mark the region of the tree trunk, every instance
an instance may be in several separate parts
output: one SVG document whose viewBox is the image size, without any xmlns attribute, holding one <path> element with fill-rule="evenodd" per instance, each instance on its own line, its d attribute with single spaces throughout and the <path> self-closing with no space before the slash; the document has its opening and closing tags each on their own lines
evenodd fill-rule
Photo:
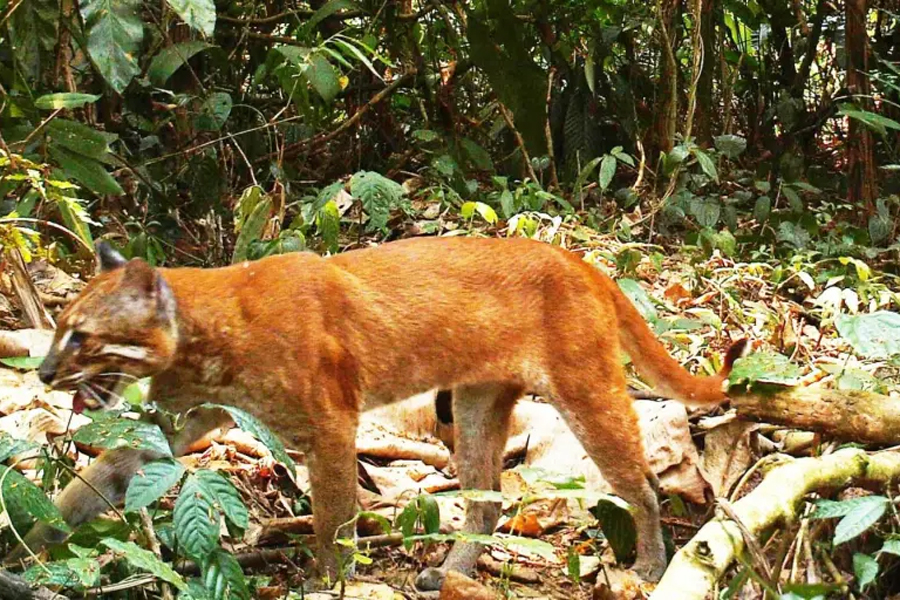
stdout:
<svg viewBox="0 0 900 600">
<path fill-rule="evenodd" d="M 678 10 L 679 0 L 657 0 L 657 8 L 659 23 L 661 53 L 659 82 L 657 99 L 656 144 L 655 152 L 669 152 L 674 145 L 677 120 L 677 107 L 678 91 L 677 80 L 678 70 L 673 48 L 673 28 L 676 21 L 674 17 Z"/>
<path fill-rule="evenodd" d="M 703 58 L 697 84 L 696 99 L 696 124 L 695 128 L 696 138 L 700 145 L 707 146 L 712 145 L 712 122 L 714 117 L 713 106 L 713 74 L 719 63 L 719 47 L 716 43 L 715 17 L 717 13 L 718 0 L 704 0 L 701 5 L 700 24 L 700 35 L 702 40 Z"/>
<path fill-rule="evenodd" d="M 848 140 L 846 153 L 848 178 L 848 201 L 863 209 L 857 213 L 865 217 L 874 213 L 874 199 L 877 197 L 872 132 L 859 121 L 851 118 L 848 125 Z M 868 37 L 866 29 L 867 0 L 845 0 L 846 10 L 846 57 L 847 61 L 846 82 L 849 93 L 854 96 L 854 101 L 863 110 L 871 110 L 870 89 L 868 78 Z"/>
</svg>

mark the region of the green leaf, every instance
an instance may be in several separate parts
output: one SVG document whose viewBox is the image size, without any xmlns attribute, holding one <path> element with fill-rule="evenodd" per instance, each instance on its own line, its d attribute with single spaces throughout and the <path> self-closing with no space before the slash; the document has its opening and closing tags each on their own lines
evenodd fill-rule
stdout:
<svg viewBox="0 0 900 600">
<path fill-rule="evenodd" d="M 616 158 L 610 155 L 605 155 L 602 159 L 600 167 L 598 182 L 599 187 L 604 191 L 607 189 L 615 174 L 617 163 Z"/>
<path fill-rule="evenodd" d="M 474 167 L 483 171 L 494 171 L 494 166 L 490 154 L 481 146 L 469 138 L 464 138 L 460 140 L 460 144 Z"/>
<path fill-rule="evenodd" d="M 882 135 L 886 135 L 888 129 L 900 130 L 900 123 L 887 117 L 869 111 L 854 109 L 850 104 L 842 104 L 839 109 L 839 113 L 861 122 L 870 128 Z"/>
<path fill-rule="evenodd" d="M 337 72 L 327 59 L 323 53 L 316 52 L 309 55 L 309 62 L 304 71 L 304 75 L 316 91 L 326 103 L 331 103 L 340 91 L 340 85 Z"/>
<path fill-rule="evenodd" d="M 96 586 L 100 583 L 101 568 L 97 560 L 84 557 L 77 557 L 62 561 L 58 561 L 32 566 L 22 574 L 23 579 L 35 586 L 48 586 L 79 589 Z"/>
<path fill-rule="evenodd" d="M 821 504 L 824 508 L 820 508 L 820 503 L 817 503 L 817 509 L 812 518 L 827 518 L 838 515 L 836 513 L 842 512 L 846 513 L 836 526 L 833 544 L 837 546 L 850 540 L 862 534 L 875 524 L 885 513 L 889 504 L 889 500 L 881 496 L 866 496 L 832 504 Z"/>
<path fill-rule="evenodd" d="M 900 314 L 887 311 L 877 311 L 869 314 L 849 315 L 838 315 L 835 321 L 839 334 L 850 343 L 856 352 L 862 357 L 874 359 L 882 359 L 900 355 Z"/>
<path fill-rule="evenodd" d="M 32 518 L 47 524 L 55 528 L 68 533 L 71 529 L 64 520 L 59 510 L 35 484 L 10 467 L 0 467 L 0 478 L 3 482 L 2 491 L 3 502 L 12 522 L 20 531 L 26 529 Z"/>
<path fill-rule="evenodd" d="M 716 226 L 721 216 L 721 204 L 718 199 L 709 197 L 699 197 L 691 199 L 690 208 L 691 212 L 701 226 L 707 228 L 712 228 Z"/>
<path fill-rule="evenodd" d="M 618 160 L 626 164 L 631 167 L 635 167 L 635 162 L 633 157 L 629 154 L 624 152 L 622 148 L 617 146 L 610 151 L 610 154 L 614 156 Z"/>
<path fill-rule="evenodd" d="M 195 40 L 174 44 L 161 50 L 152 60 L 147 73 L 151 83 L 157 86 L 163 86 L 172 75 L 191 58 L 200 52 L 217 46 L 204 41 Z"/>
<path fill-rule="evenodd" d="M 580 582 L 580 557 L 574 545 L 570 545 L 567 551 L 567 575 L 574 583 L 579 584 Z"/>
<path fill-rule="evenodd" d="M 78 429 L 73 436 L 74 441 L 91 447 L 109 449 L 124 447 L 135 449 L 142 449 L 155 451 L 164 456 L 171 457 L 171 451 L 168 442 L 159 427 L 153 424 L 122 418 L 118 418 L 99 422 L 93 422 Z"/>
<path fill-rule="evenodd" d="M 359 171 L 351 177 L 349 188 L 352 196 L 360 201 L 364 210 L 369 217 L 368 230 L 377 230 L 386 231 L 388 218 L 392 209 L 403 207 L 405 192 L 401 185 L 375 172 Z"/>
<path fill-rule="evenodd" d="M 45 357 L 9 357 L 7 358 L 0 358 L 0 364 L 17 369 L 25 371 L 30 371 L 39 368 Z"/>
<path fill-rule="evenodd" d="M 626 278 L 618 279 L 617 283 L 622 292 L 629 298 L 641 314 L 645 320 L 652 322 L 657 321 L 659 317 L 655 307 L 652 301 L 646 292 L 636 280 Z"/>
<path fill-rule="evenodd" d="M 222 128 L 230 115 L 233 104 L 231 95 L 225 92 L 216 92 L 209 95 L 202 104 L 196 122 L 198 128 L 207 131 L 217 131 Z"/>
<path fill-rule="evenodd" d="M 718 175 L 714 161 L 704 152 L 698 148 L 693 148 L 692 152 L 697 159 L 702 171 L 709 177 L 718 183 Z"/>
<path fill-rule="evenodd" d="M 214 404 L 204 404 L 199 408 L 217 408 L 227 411 L 239 428 L 252 435 L 269 449 L 275 459 L 285 465 L 288 469 L 292 479 L 296 468 L 294 462 L 287 453 L 283 444 L 262 422 L 252 415 L 240 409 L 234 407 Z"/>
<path fill-rule="evenodd" d="M 216 13 L 214 0 L 167 0 L 168 4 L 178 15 L 181 19 L 193 29 L 202 33 L 207 37 L 212 37 L 214 33 L 216 21 Z"/>
<path fill-rule="evenodd" d="M 71 151 L 65 148 L 50 146 L 49 151 L 51 157 L 59 164 L 66 176 L 76 180 L 95 193 L 102 195 L 123 195 L 124 192 L 117 182 L 106 170 L 102 163 L 96 160 Z"/>
<path fill-rule="evenodd" d="M 575 202 L 580 204 L 582 200 L 583 188 L 584 184 L 590 176 L 593 171 L 600 162 L 603 157 L 596 157 L 587 163 L 580 171 L 574 185 L 575 196 Z M 512 212 L 506 216 L 511 216 Z"/>
<path fill-rule="evenodd" d="M 900 539 L 896 538 L 892 538 L 885 540 L 883 546 L 879 552 L 884 553 L 891 554 L 896 556 L 900 556 Z"/>
<path fill-rule="evenodd" d="M 606 499 L 599 502 L 590 512 L 598 519 L 602 532 L 609 542 L 618 562 L 622 562 L 627 560 L 634 550 L 637 536 L 636 531 L 631 513 L 624 503 Z"/>
<path fill-rule="evenodd" d="M 220 511 L 216 509 L 211 492 L 202 483 L 194 473 L 186 479 L 175 505 L 173 516 L 175 535 L 180 545 L 190 557 L 201 563 L 218 546 L 219 534 Z"/>
<path fill-rule="evenodd" d="M 893 222 L 890 217 L 880 214 L 875 214 L 870 217 L 868 223 L 868 230 L 872 244 L 876 246 L 887 241 L 893 227 Z"/>
<path fill-rule="evenodd" d="M 171 489 L 180 479 L 185 471 L 181 463 L 172 459 L 162 459 L 147 464 L 137 472 L 130 482 L 126 493 L 125 508 L 126 512 L 134 512 L 153 503 Z"/>
<path fill-rule="evenodd" d="M 436 131 L 430 130 L 421 129 L 413 131 L 413 138 L 419 141 L 426 143 L 436 141 L 440 139 L 440 135 Z"/>
<path fill-rule="evenodd" d="M 788 200 L 792 210 L 798 213 L 803 211 L 804 207 L 803 203 L 798 193 L 793 188 L 786 186 L 782 186 L 782 193 Z"/>
<path fill-rule="evenodd" d="M 267 223 L 272 209 L 273 203 L 270 197 L 264 196 L 254 207 L 242 225 L 240 232 L 236 241 L 232 258 L 232 264 L 246 260 L 251 242 L 260 238 Z"/>
<path fill-rule="evenodd" d="M 216 549 L 203 564 L 203 578 L 205 587 L 212 600 L 222 600 L 235 598 L 243 600 L 249 600 L 250 594 L 242 568 L 235 558 L 230 554 L 221 549 Z"/>
<path fill-rule="evenodd" d="M 80 108 L 87 104 L 95 102 L 102 96 L 98 95 L 79 93 L 54 93 L 41 96 L 35 100 L 35 107 L 39 109 L 48 110 L 65 109 Z"/>
<path fill-rule="evenodd" d="M 722 135 L 714 137 L 714 143 L 717 150 L 723 155 L 730 159 L 734 159 L 745 151 L 747 144 L 747 140 L 741 136 L 733 135 Z"/>
<path fill-rule="evenodd" d="M 118 93 L 122 93 L 136 74 L 141 72 L 136 60 L 143 40 L 143 24 L 140 17 L 141 0 L 83 0 L 79 4 L 87 35 L 87 49 L 93 61 L 108 84 Z"/>
<path fill-rule="evenodd" d="M 784 355 L 772 352 L 757 352 L 736 361 L 728 380 L 730 385 L 762 383 L 785 385 L 796 385 L 800 374 L 799 367 L 790 362 Z"/>
<path fill-rule="evenodd" d="M 5 432 L 0 431 L 0 462 L 4 462 L 14 456 L 38 449 L 41 447 L 38 443 L 28 440 L 23 440 L 17 439 Z"/>
<path fill-rule="evenodd" d="M 767 196 L 759 196 L 756 201 L 754 207 L 753 214 L 758 223 L 762 223 L 767 220 L 771 212 L 771 199 Z"/>
<path fill-rule="evenodd" d="M 93 247 L 93 239 L 88 224 L 89 218 L 81 205 L 74 200 L 70 201 L 62 200 L 57 202 L 57 206 L 60 212 L 61 217 L 65 225 L 82 239 L 88 247 Z M 99 167 L 105 171 L 103 167 Z"/>
<path fill-rule="evenodd" d="M 83 156 L 100 160 L 106 157 L 109 152 L 109 145 L 106 136 L 90 127 L 80 123 L 63 119 L 54 119 L 46 127 L 50 137 L 50 143 L 55 146 L 65 148 Z"/>
<path fill-rule="evenodd" d="M 201 470 L 194 474 L 199 483 L 221 510 L 225 516 L 232 524 L 241 529 L 246 529 L 249 524 L 249 515 L 238 491 L 230 481 L 219 473 L 209 470 Z"/>
<path fill-rule="evenodd" d="M 162 580 L 172 584 L 180 590 L 186 589 L 187 585 L 183 578 L 168 565 L 160 560 L 156 555 L 149 551 L 141 548 L 133 542 L 127 541 L 121 541 L 114 538 L 106 538 L 100 543 L 121 556 L 131 565 L 139 570 L 147 572 Z"/>
<path fill-rule="evenodd" d="M 303 39 L 309 38 L 318 24 L 323 20 L 341 10 L 356 8 L 356 4 L 350 0 L 329 0 L 316 11 L 302 29 L 300 37 Z"/>
<path fill-rule="evenodd" d="M 879 566 L 877 561 L 874 557 L 860 553 L 854 553 L 853 558 L 853 568 L 856 579 L 858 589 L 862 590 L 874 581 L 878 574 L 879 570 Z"/>
<path fill-rule="evenodd" d="M 487 222 L 490 224 L 495 224 L 498 219 L 496 212 L 489 206 L 481 202 L 474 202 L 470 201 L 462 204 L 460 211 L 460 217 L 471 220 L 476 212 Z"/>
<path fill-rule="evenodd" d="M 511 217 L 515 214 L 515 200 L 514 196 L 510 190 L 504 189 L 501 193 L 499 198 L 502 212 L 507 219 Z"/>
</svg>

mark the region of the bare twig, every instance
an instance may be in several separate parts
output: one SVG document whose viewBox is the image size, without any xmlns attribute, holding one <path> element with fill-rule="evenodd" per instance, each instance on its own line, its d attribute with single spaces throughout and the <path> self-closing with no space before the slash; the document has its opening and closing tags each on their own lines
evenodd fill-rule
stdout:
<svg viewBox="0 0 900 600">
<path fill-rule="evenodd" d="M 536 182 L 539 182 L 526 148 L 524 140 L 521 134 L 515 126 L 511 114 L 502 102 L 497 101 L 501 113 L 507 125 L 514 135 L 522 155 L 529 177 Z"/>
</svg>

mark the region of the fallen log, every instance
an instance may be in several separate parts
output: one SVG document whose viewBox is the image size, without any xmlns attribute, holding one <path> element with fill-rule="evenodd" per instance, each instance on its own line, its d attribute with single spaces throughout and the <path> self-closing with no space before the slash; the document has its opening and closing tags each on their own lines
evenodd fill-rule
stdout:
<svg viewBox="0 0 900 600">
<path fill-rule="evenodd" d="M 900 452 L 888 451 L 870 454 L 858 449 L 844 449 L 824 457 L 794 459 L 783 455 L 784 464 L 774 467 L 754 490 L 731 506 L 731 512 L 741 525 L 729 518 L 720 516 L 706 524 L 689 543 L 678 551 L 651 597 L 657 600 L 703 600 L 709 596 L 717 582 L 745 547 L 742 527 L 756 539 L 776 525 L 795 519 L 804 497 L 810 492 L 830 488 L 841 488 L 860 483 L 887 484 L 900 476 Z"/>
<path fill-rule="evenodd" d="M 735 408 L 740 419 L 757 422 L 781 425 L 797 429 L 819 432 L 837 439 L 862 443 L 900 444 L 900 397 L 892 397 L 870 392 L 851 390 L 835 390 L 813 386 L 780 389 L 769 394 L 758 393 L 742 395 L 731 395 L 731 405 Z"/>
</svg>

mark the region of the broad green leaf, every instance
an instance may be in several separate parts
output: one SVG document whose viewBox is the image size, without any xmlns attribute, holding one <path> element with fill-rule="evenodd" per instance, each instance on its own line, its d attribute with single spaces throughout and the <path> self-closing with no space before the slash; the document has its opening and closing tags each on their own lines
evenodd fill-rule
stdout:
<svg viewBox="0 0 900 600">
<path fill-rule="evenodd" d="M 221 549 L 216 549 L 203 564 L 203 578 L 205 587 L 211 600 L 223 600 L 236 598 L 242 600 L 249 600 L 250 594 L 242 568 L 235 558 L 230 554 Z"/>
<path fill-rule="evenodd" d="M 118 418 L 99 422 L 95 421 L 78 429 L 73 436 L 74 441 L 91 447 L 109 449 L 124 447 L 135 449 L 142 449 L 155 451 L 164 456 L 171 457 L 171 451 L 168 442 L 160 429 L 157 425 L 124 418 Z"/>
<path fill-rule="evenodd" d="M 93 239 L 88 224 L 89 218 L 81 205 L 74 201 L 63 201 L 56 202 L 62 219 L 67 227 L 82 239 L 89 248 L 93 247 Z M 105 168 L 100 167 L 105 173 Z M 92 160 L 87 158 L 83 160 Z"/>
<path fill-rule="evenodd" d="M 160 579 L 169 583 L 181 590 L 186 589 L 187 585 L 181 576 L 167 564 L 163 562 L 153 553 L 138 546 L 133 542 L 128 541 L 124 542 L 113 538 L 107 538 L 102 541 L 103 545 L 123 557 L 129 564 L 138 569 L 149 573 Z"/>
<path fill-rule="evenodd" d="M 129 512 L 136 511 L 153 503 L 167 492 L 179 481 L 185 470 L 181 463 L 172 459 L 162 459 L 147 464 L 135 474 L 128 486 L 125 502 L 125 510 Z"/>
<path fill-rule="evenodd" d="M 868 223 L 868 230 L 872 244 L 877 245 L 887 241 L 893 226 L 892 218 L 877 214 L 870 217 Z"/>
<path fill-rule="evenodd" d="M 199 40 L 177 43 L 162 49 L 152 60 L 147 73 L 150 80 L 155 86 L 163 86 L 172 75 L 192 57 L 202 51 L 215 47 L 215 45 Z"/>
<path fill-rule="evenodd" d="M 690 206 L 691 212 L 698 222 L 702 227 L 711 228 L 716 226 L 721 216 L 721 204 L 718 199 L 710 197 L 699 197 L 692 199 Z"/>
<path fill-rule="evenodd" d="M 87 49 L 94 63 L 108 84 L 118 93 L 122 93 L 131 81 L 140 71 L 137 61 L 143 39 L 143 24 L 140 17 L 141 0 L 83 0 L 79 4 L 87 35 Z"/>
<path fill-rule="evenodd" d="M 511 191 L 505 188 L 501 193 L 499 198 L 502 212 L 507 219 L 511 217 L 515 214 L 515 198 Z"/>
<path fill-rule="evenodd" d="M 836 547 L 860 535 L 876 524 L 886 512 L 889 502 L 886 498 L 875 496 L 870 496 L 865 500 L 861 499 L 856 508 L 841 519 L 835 528 L 833 543 Z"/>
<path fill-rule="evenodd" d="M 0 358 L 0 364 L 17 369 L 25 371 L 35 370 L 35 369 L 39 368 L 45 357 L 9 357 L 7 358 Z"/>
<path fill-rule="evenodd" d="M 771 212 L 771 199 L 767 196 L 759 196 L 756 201 L 754 207 L 753 214 L 758 223 L 762 223 L 767 220 Z"/>
<path fill-rule="evenodd" d="M 772 352 L 757 352 L 736 361 L 728 380 L 730 385 L 736 385 L 747 384 L 751 386 L 756 382 L 763 383 L 785 385 L 795 385 L 800 375 L 799 367 L 793 364 L 784 355 Z"/>
<path fill-rule="evenodd" d="M 19 455 L 40 448 L 40 444 L 29 440 L 23 440 L 17 439 L 5 432 L 0 431 L 0 462 L 4 462 L 13 456 Z"/>
<path fill-rule="evenodd" d="M 231 114 L 233 104 L 231 95 L 225 92 L 216 92 L 209 95 L 204 101 L 200 108 L 200 113 L 197 119 L 198 128 L 208 131 L 217 131 L 221 129 Z"/>
<path fill-rule="evenodd" d="M 605 191 L 611 182 L 615 174 L 617 163 L 616 158 L 610 155 L 605 155 L 602 159 L 599 173 L 598 184 L 601 190 Z"/>
<path fill-rule="evenodd" d="M 102 133 L 81 123 L 63 119 L 54 119 L 46 127 L 52 145 L 68 149 L 75 153 L 98 160 L 105 158 L 109 151 L 109 144 L 106 136 Z"/>
<path fill-rule="evenodd" d="M 617 283 L 622 292 L 629 298 L 644 318 L 646 320 L 652 322 L 658 320 L 658 314 L 652 301 L 646 292 L 636 280 L 626 278 L 618 279 Z"/>
<path fill-rule="evenodd" d="M 839 334 L 850 343 L 858 354 L 866 358 L 882 359 L 900 355 L 900 314 L 887 311 L 877 311 L 869 314 L 849 315 L 838 315 L 835 322 Z"/>
<path fill-rule="evenodd" d="M 878 574 L 879 570 L 879 566 L 877 561 L 874 557 L 861 553 L 854 553 L 853 558 L 853 568 L 858 589 L 862 590 L 874 581 Z"/>
<path fill-rule="evenodd" d="M 623 151 L 622 147 L 617 146 L 610 151 L 610 154 L 614 156 L 618 160 L 628 165 L 628 166 L 635 167 L 635 162 L 633 157 L 629 154 Z"/>
<path fill-rule="evenodd" d="M 598 520 L 603 534 L 607 538 L 616 558 L 620 562 L 627 560 L 634 550 L 637 536 L 631 512 L 620 503 L 608 500 L 602 500 L 590 511 Z"/>
<path fill-rule="evenodd" d="M 885 540 L 883 546 L 879 552 L 884 553 L 891 554 L 896 556 L 900 556 L 900 539 L 896 538 L 892 538 Z"/>
<path fill-rule="evenodd" d="M 416 500 L 417 508 L 421 515 L 421 520 L 426 533 L 438 533 L 440 529 L 440 510 L 435 498 L 429 495 L 419 495 Z"/>
<path fill-rule="evenodd" d="M 12 523 L 20 530 L 27 528 L 32 519 L 36 519 L 64 532 L 70 532 L 71 529 L 64 520 L 59 510 L 35 484 L 10 467 L 0 467 L 0 478 L 3 482 L 1 493 L 3 501 Z"/>
<path fill-rule="evenodd" d="M 404 207 L 404 201 L 405 191 L 401 185 L 375 172 L 361 171 L 354 174 L 351 178 L 349 186 L 350 192 L 353 197 L 359 200 L 369 219 L 367 230 L 377 230 L 386 231 L 387 223 L 391 210 Z"/>
<path fill-rule="evenodd" d="M 427 143 L 429 142 L 436 141 L 440 139 L 440 135 L 436 132 L 432 130 L 427 130 L 421 129 L 413 131 L 413 138 L 419 141 Z"/>
<path fill-rule="evenodd" d="M 469 219 L 473 218 L 475 213 L 479 214 L 488 224 L 496 224 L 498 218 L 496 212 L 489 206 L 481 202 L 474 202 L 470 201 L 465 203 L 464 203 L 460 209 L 460 215 L 462 218 Z"/>
<path fill-rule="evenodd" d="M 318 52 L 310 54 L 308 64 L 304 70 L 304 75 L 316 91 L 326 103 L 332 102 L 341 89 L 338 77 L 338 73 L 327 59 L 323 53 Z"/>
<path fill-rule="evenodd" d="M 791 209 L 795 212 L 802 212 L 804 208 L 803 203 L 798 193 L 792 188 L 787 186 L 782 186 L 782 194 L 788 199 Z"/>
<path fill-rule="evenodd" d="M 723 135 L 714 137 L 714 142 L 716 149 L 729 159 L 735 158 L 744 152 L 747 146 L 747 140 L 741 136 L 733 135 Z"/>
<path fill-rule="evenodd" d="M 193 29 L 202 33 L 207 37 L 212 37 L 214 33 L 216 21 L 216 9 L 214 0 L 167 0 L 168 4 L 178 15 L 181 19 Z"/>
<path fill-rule="evenodd" d="M 464 138 L 460 140 L 460 144 L 470 160 L 473 166 L 478 169 L 484 171 L 494 171 L 494 166 L 490 154 L 481 146 L 469 138 Z"/>
<path fill-rule="evenodd" d="M 249 524 L 249 514 L 237 490 L 229 480 L 217 472 L 209 470 L 202 470 L 193 474 L 199 483 L 210 496 L 229 521 L 240 529 L 246 529 Z"/>
<path fill-rule="evenodd" d="M 95 102 L 102 96 L 98 95 L 79 93 L 54 93 L 43 95 L 35 100 L 35 107 L 41 109 L 48 110 L 80 108 L 87 104 Z"/>
<path fill-rule="evenodd" d="M 175 534 L 179 544 L 189 556 L 201 563 L 218 546 L 219 536 L 220 511 L 215 507 L 213 496 L 207 487 L 194 474 L 188 477 L 182 488 L 175 505 L 173 516 Z"/>
<path fill-rule="evenodd" d="M 300 37 L 305 40 L 310 36 L 318 24 L 329 16 L 341 10 L 356 8 L 356 4 L 350 0 L 329 0 L 317 10 L 302 28 Z"/>
<path fill-rule="evenodd" d="M 241 226 L 240 232 L 236 241 L 232 259 L 233 264 L 247 259 L 249 249 L 251 242 L 260 238 L 267 223 L 272 209 L 273 203 L 271 197 L 265 196 L 255 205 L 246 219 Z"/>
<path fill-rule="evenodd" d="M 275 459 L 286 466 L 293 480 L 295 468 L 294 462 L 287 453 L 283 444 L 262 422 L 252 415 L 240 409 L 234 407 L 214 404 L 204 404 L 199 408 L 217 408 L 227 411 L 239 428 L 252 435 L 269 449 Z"/>
<path fill-rule="evenodd" d="M 692 151 L 698 162 L 703 172 L 709 177 L 718 183 L 718 175 L 714 161 L 704 152 L 698 148 L 694 148 Z"/>
<path fill-rule="evenodd" d="M 84 557 L 78 557 L 60 561 L 31 566 L 21 576 L 29 583 L 36 586 L 49 586 L 79 589 L 98 585 L 100 581 L 101 568 L 97 560 Z"/>
<path fill-rule="evenodd" d="M 839 113 L 861 122 L 882 135 L 887 135 L 887 129 L 900 130 L 900 123 L 894 120 L 876 113 L 868 111 L 855 109 L 847 104 L 843 104 L 839 109 Z"/>
<path fill-rule="evenodd" d="M 74 179 L 90 190 L 101 195 L 123 195 L 124 192 L 117 182 L 106 170 L 102 163 L 96 160 L 71 151 L 65 148 L 50 146 L 49 151 L 51 157 L 59 164 L 66 176 Z"/>
</svg>

